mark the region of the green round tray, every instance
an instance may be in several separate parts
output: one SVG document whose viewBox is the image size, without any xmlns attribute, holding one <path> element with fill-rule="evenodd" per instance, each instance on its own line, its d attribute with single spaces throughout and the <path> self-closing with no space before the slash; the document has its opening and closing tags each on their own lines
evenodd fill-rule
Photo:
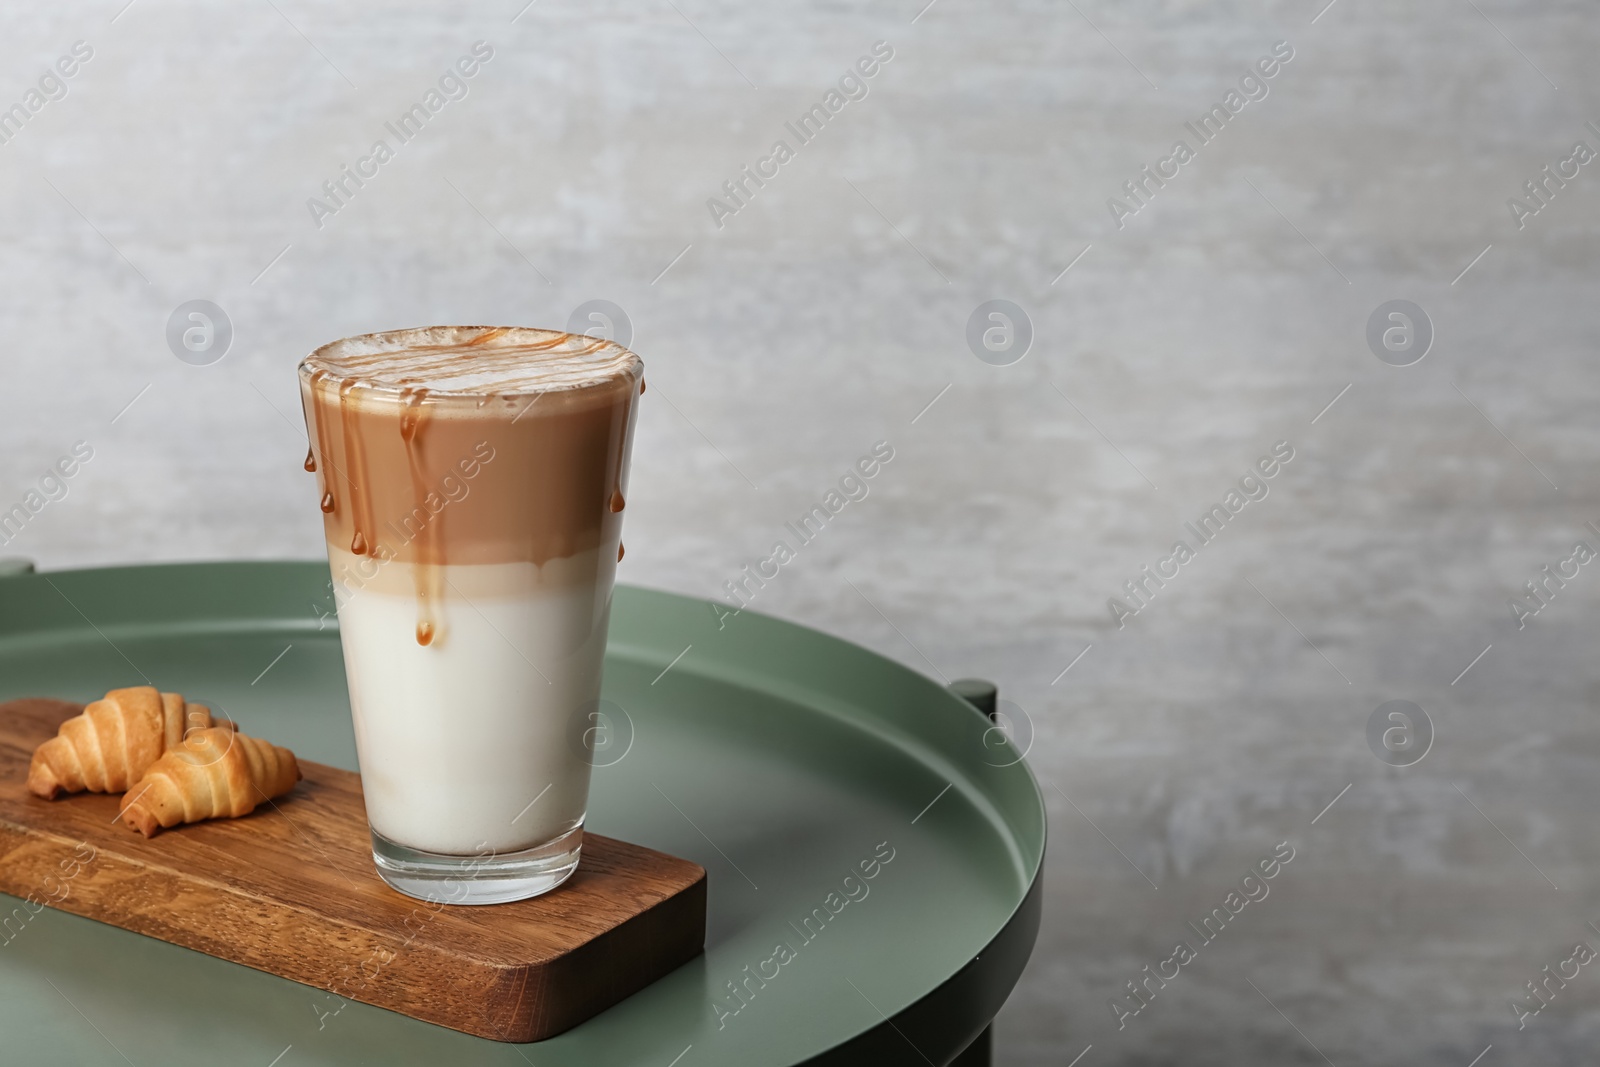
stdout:
<svg viewBox="0 0 1600 1067">
<path fill-rule="evenodd" d="M 722 626 L 706 601 L 624 586 L 615 593 L 603 695 L 626 711 L 635 736 L 622 760 L 594 770 L 589 828 L 694 860 L 709 871 L 708 934 L 705 954 L 575 1029 L 531 1046 L 500 1045 L 355 1002 L 345 1005 L 316 989 L 54 910 L 43 911 L 0 948 L 0 1060 L 33 1064 L 352 1064 L 724 1065 L 948 1063 L 985 1029 L 1015 984 L 1037 935 L 1046 819 L 1041 794 L 1024 761 L 983 715 L 939 684 L 856 645 L 748 611 Z M 355 749 L 326 565 L 300 561 L 122 567 L 0 576 L 0 699 L 42 695 L 84 701 L 143 679 L 219 708 L 246 728 L 315 761 L 356 769 Z M 808 942 L 799 927 L 885 841 L 894 858 Z M 726 987 L 769 958 L 781 940 L 796 951 L 736 1014 L 720 1017 L 713 1003 L 736 1004 Z"/>
</svg>

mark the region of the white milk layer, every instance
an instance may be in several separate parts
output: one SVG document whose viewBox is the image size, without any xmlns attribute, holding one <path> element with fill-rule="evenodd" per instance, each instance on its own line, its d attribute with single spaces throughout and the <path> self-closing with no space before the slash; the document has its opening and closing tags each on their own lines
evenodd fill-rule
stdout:
<svg viewBox="0 0 1600 1067">
<path fill-rule="evenodd" d="M 540 845 L 583 823 L 591 764 L 582 743 L 599 695 L 614 569 L 593 552 L 549 562 L 437 566 L 430 611 L 437 633 L 428 646 L 417 643 L 419 605 L 414 564 L 361 558 L 329 545 L 366 807 L 372 828 L 393 842 L 418 850 L 455 855 L 502 854 Z"/>
</svg>

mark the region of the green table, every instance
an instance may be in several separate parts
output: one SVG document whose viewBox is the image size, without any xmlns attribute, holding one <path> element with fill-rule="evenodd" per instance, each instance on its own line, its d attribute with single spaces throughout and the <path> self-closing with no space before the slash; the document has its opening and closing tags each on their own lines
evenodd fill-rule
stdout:
<svg viewBox="0 0 1600 1067">
<path fill-rule="evenodd" d="M 705 955 L 572 1031 L 533 1045 L 505 1045 L 456 1033 L 233 964 L 49 909 L 37 915 L 0 945 L 0 1062 L 29 1064 L 246 1065 L 376 1064 L 595 1065 L 939 1064 L 987 1062 L 987 1028 L 1017 980 L 1038 932 L 1045 825 L 1043 801 L 1027 765 L 981 712 L 933 681 L 851 644 L 749 611 L 720 625 L 706 601 L 620 586 L 611 625 L 603 692 L 620 724 L 608 765 L 596 767 L 588 824 L 592 829 L 696 860 L 709 871 L 709 927 Z M 303 561 L 148 566 L 40 573 L 0 568 L 0 700 L 36 694 L 85 701 L 142 679 L 215 707 L 251 731 L 320 763 L 357 766 L 327 566 Z M 770 981 L 744 982 L 774 956 L 779 941 L 792 950 Z M 877 856 L 877 876 L 846 891 L 845 876 Z"/>
</svg>

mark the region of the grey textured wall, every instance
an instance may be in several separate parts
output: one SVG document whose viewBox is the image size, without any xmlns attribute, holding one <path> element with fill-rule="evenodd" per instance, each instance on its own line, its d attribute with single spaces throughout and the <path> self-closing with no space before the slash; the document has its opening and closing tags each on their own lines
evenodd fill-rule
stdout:
<svg viewBox="0 0 1600 1067">
<path fill-rule="evenodd" d="M 1586 565 L 1520 630 L 1508 601 L 1582 540 L 1597 548 L 1597 164 L 1533 201 L 1522 184 L 1600 140 L 1597 13 L 1584 2 L 1289 0 L 887 4 L 565 3 L 408 4 L 383 10 L 288 0 L 223 3 L 56 3 L 0 17 L 0 106 L 9 105 L 80 39 L 94 55 L 0 147 L 1 509 L 26 500 L 48 466 L 84 440 L 94 456 L 1 551 L 59 567 L 118 561 L 319 555 L 322 546 L 292 377 L 296 360 L 322 341 L 375 329 L 442 322 L 562 325 L 583 300 L 607 298 L 627 310 L 651 385 L 641 417 L 622 579 L 711 597 L 879 439 L 896 459 L 756 603 L 944 676 L 988 675 L 1025 710 L 1052 814 L 1045 927 L 1032 965 L 996 1027 L 1001 1063 L 1082 1064 L 1395 1062 L 1455 1065 L 1592 1062 L 1600 979 L 1585 972 L 1519 1031 L 1510 1003 L 1600 921 L 1593 812 L 1600 788 L 1593 628 L 1600 570 Z M 1297 851 L 1263 900 L 1120 1030 L 1108 1002 L 1281 840 Z M 828 126 L 719 229 L 705 203 L 881 39 L 895 54 Z M 1122 627 L 1106 604 L 1280 440 L 1294 459 Z M 481 38 L 494 58 L 320 228 L 306 205 Z M 1294 57 L 1135 213 L 1116 220 L 1106 201 L 1175 142 L 1280 40 Z M 963 332 L 975 306 L 997 296 L 1024 307 L 1036 336 L 1021 362 L 991 367 L 970 352 Z M 163 337 L 172 310 L 192 298 L 217 302 L 235 329 L 227 357 L 208 367 L 180 363 Z M 1414 700 L 1433 722 L 1434 748 L 1413 767 L 1385 766 L 1367 744 L 1368 717 L 1388 700 Z M 1436 336 L 1421 362 L 1396 368 L 1368 348 L 1368 316 L 1393 298 L 1420 304 Z M 1507 199 L 1541 207 L 1518 222 Z"/>
</svg>

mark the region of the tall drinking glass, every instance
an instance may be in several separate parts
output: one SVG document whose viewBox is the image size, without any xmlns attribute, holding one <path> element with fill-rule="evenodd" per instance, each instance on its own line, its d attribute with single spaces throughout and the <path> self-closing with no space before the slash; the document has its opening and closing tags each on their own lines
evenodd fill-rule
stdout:
<svg viewBox="0 0 1600 1067">
<path fill-rule="evenodd" d="M 643 389 L 643 362 L 625 347 L 591 337 L 529 328 L 433 327 L 365 335 L 326 344 L 298 368 L 310 445 L 305 467 L 317 474 L 374 859 L 383 880 L 411 896 L 482 904 L 525 898 L 549 891 L 570 876 L 579 861 L 591 763 L 585 743 L 597 709 L 637 400 Z"/>
</svg>

